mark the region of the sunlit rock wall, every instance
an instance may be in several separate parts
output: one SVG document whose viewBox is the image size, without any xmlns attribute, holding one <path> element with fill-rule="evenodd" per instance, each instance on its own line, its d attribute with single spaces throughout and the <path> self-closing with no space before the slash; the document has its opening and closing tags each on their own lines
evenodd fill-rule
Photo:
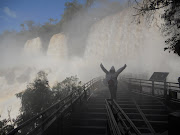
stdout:
<svg viewBox="0 0 180 135">
<path fill-rule="evenodd" d="M 59 59 L 63 59 L 67 58 L 67 51 L 68 53 L 67 48 L 67 40 L 65 35 L 61 33 L 53 35 L 51 39 L 50 40 L 47 52 L 47 56 L 52 58 Z"/>
</svg>

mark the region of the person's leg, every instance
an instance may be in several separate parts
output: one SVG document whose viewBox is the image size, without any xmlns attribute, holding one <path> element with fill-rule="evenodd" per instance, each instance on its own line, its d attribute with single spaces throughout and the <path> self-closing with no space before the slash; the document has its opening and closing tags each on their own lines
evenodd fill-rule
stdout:
<svg viewBox="0 0 180 135">
<path fill-rule="evenodd" d="M 111 98 L 112 99 L 116 100 L 117 87 L 117 85 L 116 85 L 112 87 L 109 87 Z"/>
<path fill-rule="evenodd" d="M 114 88 L 114 99 L 117 100 L 117 85 L 115 85 Z"/>
<path fill-rule="evenodd" d="M 110 87 L 111 99 L 113 99 L 113 89 L 111 88 Z"/>
<path fill-rule="evenodd" d="M 112 87 L 109 87 L 110 94 L 110 98 L 113 99 L 113 91 Z"/>
</svg>

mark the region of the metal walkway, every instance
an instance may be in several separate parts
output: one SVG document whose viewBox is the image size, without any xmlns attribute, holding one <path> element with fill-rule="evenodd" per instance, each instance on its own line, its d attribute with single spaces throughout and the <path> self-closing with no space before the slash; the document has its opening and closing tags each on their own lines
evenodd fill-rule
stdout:
<svg viewBox="0 0 180 135">
<path fill-rule="evenodd" d="M 118 97 L 117 101 L 113 101 L 115 102 L 114 104 L 116 105 L 112 105 L 110 100 L 106 100 L 110 105 L 112 110 L 114 114 L 116 114 L 115 118 L 121 130 L 120 129 L 121 134 L 132 134 L 132 133 L 141 135 L 142 134 L 151 134 L 151 135 L 155 134 L 159 134 L 163 133 L 168 130 L 168 114 L 169 112 L 165 105 L 158 99 L 154 97 L 151 97 L 132 92 L 128 90 L 127 86 L 126 86 L 122 83 L 121 82 L 121 87 L 118 92 Z"/>
<path fill-rule="evenodd" d="M 133 84 L 131 79 L 130 83 L 126 79 L 120 80 L 117 93 L 117 101 L 111 100 L 109 99 L 110 95 L 108 88 L 103 85 L 101 79 L 94 79 L 82 86 L 82 91 L 80 92 L 71 93 L 69 96 L 44 111 L 38 115 L 23 123 L 18 127 L 8 134 L 9 135 L 27 134 L 50 135 L 103 135 L 135 135 L 133 134 L 142 135 L 154 135 L 161 134 L 165 133 L 168 129 L 168 114 L 172 111 L 168 108 L 163 96 L 168 96 L 164 92 L 157 96 L 151 92 L 149 94 L 142 92 L 142 81 Z M 28 133 L 23 132 L 23 129 L 26 128 L 26 132 L 29 125 L 30 127 Z M 173 99 L 173 103 L 179 99 Z M 153 92 L 157 91 L 153 87 Z M 150 85 L 148 87 L 152 89 Z M 162 87 L 161 90 L 165 90 Z"/>
</svg>

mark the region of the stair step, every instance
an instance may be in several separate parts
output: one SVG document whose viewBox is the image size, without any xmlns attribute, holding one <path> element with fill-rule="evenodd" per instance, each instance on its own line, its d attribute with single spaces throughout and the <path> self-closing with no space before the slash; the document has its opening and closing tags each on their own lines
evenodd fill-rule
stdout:
<svg viewBox="0 0 180 135">
<path fill-rule="evenodd" d="M 72 129 L 73 134 L 77 135 L 75 134 L 80 135 L 86 135 L 87 133 L 90 134 L 105 134 L 106 132 L 106 128 L 104 127 L 90 126 L 73 126 Z"/>
<path fill-rule="evenodd" d="M 81 119 L 92 119 L 96 118 L 101 119 L 106 119 L 106 113 L 93 113 L 85 112 L 83 113 L 74 113 L 72 116 L 72 118 Z"/>
<path fill-rule="evenodd" d="M 136 108 L 136 106 L 132 104 L 120 104 L 118 105 L 122 108 Z"/>
<path fill-rule="evenodd" d="M 150 121 L 168 121 L 168 116 L 166 115 L 146 115 L 146 118 Z"/>
<path fill-rule="evenodd" d="M 105 104 L 88 104 L 88 108 L 105 108 Z"/>
<path fill-rule="evenodd" d="M 105 99 L 103 100 L 99 99 L 101 100 L 95 99 L 91 99 L 87 102 L 90 103 L 94 103 L 105 104 Z"/>
<path fill-rule="evenodd" d="M 144 114 L 167 114 L 169 113 L 165 110 L 159 109 L 140 109 L 142 110 Z"/>
<path fill-rule="evenodd" d="M 135 108 L 125 108 L 122 110 L 126 113 L 133 113 L 131 112 L 135 113 L 139 113 L 139 111 Z"/>
<path fill-rule="evenodd" d="M 149 129 L 147 128 L 138 128 L 138 130 L 142 133 L 151 133 Z"/>
<path fill-rule="evenodd" d="M 101 113 L 106 113 L 106 109 L 104 108 L 90 108 L 89 107 L 88 112 Z"/>
<path fill-rule="evenodd" d="M 145 127 L 146 129 L 147 126 L 143 119 L 131 119 L 131 120 L 136 126 L 137 127 Z M 128 125 L 129 125 L 128 121 L 125 119 L 123 119 L 124 122 Z"/>
<path fill-rule="evenodd" d="M 165 109 L 165 107 L 161 105 L 140 105 L 138 106 L 142 109 L 146 109 L 150 108 L 155 109 Z"/>
<path fill-rule="evenodd" d="M 141 115 L 137 113 L 135 114 L 131 114 L 133 113 L 129 114 L 131 113 L 127 114 L 127 116 L 131 119 L 143 119 Z"/>
<path fill-rule="evenodd" d="M 80 126 L 99 126 L 106 127 L 107 123 L 107 120 L 105 119 L 85 119 L 81 120 L 77 119 L 74 119 L 72 122 L 73 125 Z"/>
<path fill-rule="evenodd" d="M 119 105 L 124 104 L 133 104 L 131 105 L 135 104 L 131 101 L 119 101 L 121 100 L 117 101 L 117 102 Z"/>
<path fill-rule="evenodd" d="M 132 102 L 132 100 L 128 98 L 118 98 L 117 96 L 117 102 L 124 102 L 122 101 L 127 102 Z"/>
</svg>

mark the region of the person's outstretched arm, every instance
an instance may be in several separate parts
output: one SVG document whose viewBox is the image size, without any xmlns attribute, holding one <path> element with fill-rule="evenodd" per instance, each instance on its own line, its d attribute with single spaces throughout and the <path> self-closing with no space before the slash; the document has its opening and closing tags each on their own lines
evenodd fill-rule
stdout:
<svg viewBox="0 0 180 135">
<path fill-rule="evenodd" d="M 107 74 L 108 72 L 104 67 L 101 62 L 100 66 L 103 71 Z"/>
<path fill-rule="evenodd" d="M 126 63 L 125 65 L 116 71 L 117 75 L 119 75 L 126 67 Z"/>
</svg>

